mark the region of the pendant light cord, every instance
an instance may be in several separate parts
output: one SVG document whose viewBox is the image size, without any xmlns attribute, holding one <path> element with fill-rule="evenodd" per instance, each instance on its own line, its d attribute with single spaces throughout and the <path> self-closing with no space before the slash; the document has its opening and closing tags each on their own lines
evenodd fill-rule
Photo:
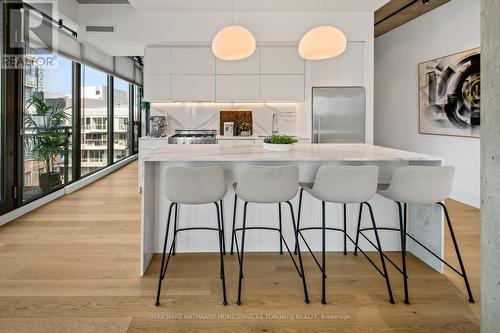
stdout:
<svg viewBox="0 0 500 333">
<path fill-rule="evenodd" d="M 234 0 L 232 0 L 231 13 L 231 25 L 234 25 Z"/>
</svg>

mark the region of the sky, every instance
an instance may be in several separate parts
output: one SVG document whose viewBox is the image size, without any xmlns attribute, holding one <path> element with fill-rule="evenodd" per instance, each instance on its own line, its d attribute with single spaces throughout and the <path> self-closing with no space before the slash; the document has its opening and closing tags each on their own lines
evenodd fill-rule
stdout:
<svg viewBox="0 0 500 333">
<path fill-rule="evenodd" d="M 71 95 L 72 87 L 72 62 L 64 57 L 58 56 L 54 67 L 47 67 L 45 70 L 45 91 L 53 93 L 60 93 L 68 95 Z M 87 86 L 103 86 L 107 85 L 107 74 L 99 71 L 88 66 L 84 66 L 84 72 L 82 76 L 82 81 Z M 117 78 L 114 79 L 115 89 L 123 90 L 128 92 L 128 82 Z"/>
</svg>

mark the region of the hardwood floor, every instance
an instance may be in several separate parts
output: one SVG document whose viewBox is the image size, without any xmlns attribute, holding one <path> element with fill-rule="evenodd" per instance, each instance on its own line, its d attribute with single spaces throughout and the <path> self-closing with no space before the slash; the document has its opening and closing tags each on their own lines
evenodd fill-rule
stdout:
<svg viewBox="0 0 500 333">
<path fill-rule="evenodd" d="M 249 254 L 245 259 L 243 306 L 236 306 L 237 268 L 236 256 L 226 256 L 226 266 L 229 306 L 221 306 L 218 258 L 216 254 L 178 254 L 172 261 L 163 290 L 161 308 L 154 307 L 159 260 L 156 255 L 144 279 L 138 277 L 140 219 L 140 202 L 137 190 L 137 163 L 133 163 L 103 179 L 75 193 L 57 200 L 0 228 L 0 332 L 278 332 L 479 332 L 479 210 L 452 201 L 448 202 L 477 304 L 468 304 L 462 279 L 449 270 L 443 275 L 437 273 L 410 255 L 409 264 L 410 306 L 402 304 L 402 280 L 394 269 L 389 270 L 397 304 L 388 304 L 384 281 L 362 256 L 328 254 L 328 305 L 320 304 L 320 274 L 309 256 L 304 255 L 311 304 L 304 305 L 301 284 L 288 257 L 277 254 Z M 454 251 L 448 238 L 445 255 L 454 263 Z M 400 257 L 391 253 L 395 260 Z"/>
</svg>

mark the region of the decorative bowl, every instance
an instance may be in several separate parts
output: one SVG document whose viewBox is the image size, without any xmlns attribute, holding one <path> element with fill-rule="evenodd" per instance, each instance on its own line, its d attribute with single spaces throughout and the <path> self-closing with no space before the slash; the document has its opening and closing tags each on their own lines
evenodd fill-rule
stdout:
<svg viewBox="0 0 500 333">
<path fill-rule="evenodd" d="M 266 150 L 270 151 L 281 152 L 291 151 L 293 146 L 293 144 L 273 144 L 263 142 L 263 148 Z"/>
</svg>

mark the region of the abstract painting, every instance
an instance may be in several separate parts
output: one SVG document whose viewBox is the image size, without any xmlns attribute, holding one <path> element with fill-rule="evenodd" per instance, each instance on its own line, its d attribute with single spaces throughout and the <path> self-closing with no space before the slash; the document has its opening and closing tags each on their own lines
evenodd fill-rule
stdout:
<svg viewBox="0 0 500 333">
<path fill-rule="evenodd" d="M 480 49 L 473 49 L 422 63 L 418 65 L 419 79 L 419 131 L 423 134 L 429 134 L 474 137 L 480 137 Z"/>
</svg>

